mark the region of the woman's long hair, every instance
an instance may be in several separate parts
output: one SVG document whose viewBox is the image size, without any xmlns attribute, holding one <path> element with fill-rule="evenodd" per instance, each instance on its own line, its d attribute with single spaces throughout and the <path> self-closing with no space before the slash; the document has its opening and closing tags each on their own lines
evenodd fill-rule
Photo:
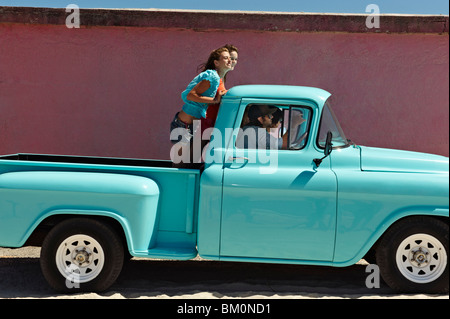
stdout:
<svg viewBox="0 0 450 319">
<path fill-rule="evenodd" d="M 214 50 L 210 53 L 208 60 L 204 63 L 200 64 L 197 68 L 197 71 L 202 72 L 206 71 L 207 70 L 215 70 L 216 68 L 215 64 L 214 63 L 215 60 L 219 60 L 222 52 L 229 52 L 227 48 L 225 47 L 221 47 L 221 48 Z"/>
</svg>

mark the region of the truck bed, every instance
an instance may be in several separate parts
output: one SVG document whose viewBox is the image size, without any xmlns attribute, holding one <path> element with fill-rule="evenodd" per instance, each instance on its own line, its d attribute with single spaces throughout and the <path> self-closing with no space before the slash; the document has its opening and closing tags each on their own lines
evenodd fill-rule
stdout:
<svg viewBox="0 0 450 319">
<path fill-rule="evenodd" d="M 20 247 L 37 224 L 29 228 L 28 224 L 44 218 L 49 211 L 58 210 L 66 204 L 72 209 L 89 209 L 89 205 L 112 211 L 138 225 L 143 218 L 154 212 L 140 211 L 141 207 L 125 207 L 119 195 L 114 197 L 98 195 L 101 190 L 76 192 L 75 185 L 71 191 L 58 193 L 58 187 L 54 187 L 53 191 L 45 191 L 46 185 L 55 182 L 42 180 L 38 189 L 24 187 L 9 187 L 7 173 L 15 174 L 44 174 L 49 173 L 50 178 L 56 174 L 67 173 L 73 177 L 75 173 L 89 173 L 104 174 L 108 176 L 118 175 L 143 177 L 153 180 L 159 187 L 159 197 L 156 215 L 156 225 L 150 242 L 143 244 L 135 244 L 129 247 L 131 255 L 145 257 L 188 259 L 196 257 L 196 219 L 198 206 L 199 186 L 202 164 L 195 164 L 189 169 L 172 168 L 172 161 L 157 160 L 57 155 L 31 154 L 12 154 L 0 156 L 0 220 L 11 218 L 10 224 L 19 226 L 23 224 L 24 229 L 10 229 L 11 234 L 6 234 L 7 230 L 2 228 L 0 223 L 0 246 L 11 247 Z M 137 238 L 151 231 L 142 224 L 142 230 L 133 230 L 133 237 Z M 60 195 L 70 197 L 71 202 L 66 198 L 57 202 Z M 88 202 L 87 197 L 99 198 Z M 21 212 L 17 207 L 28 206 Z M 118 208 L 123 206 L 122 211 Z"/>
</svg>

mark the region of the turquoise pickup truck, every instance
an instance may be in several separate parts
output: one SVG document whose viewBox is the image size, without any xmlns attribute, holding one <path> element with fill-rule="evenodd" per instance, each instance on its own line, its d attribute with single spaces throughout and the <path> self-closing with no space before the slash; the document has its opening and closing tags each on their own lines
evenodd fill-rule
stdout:
<svg viewBox="0 0 450 319">
<path fill-rule="evenodd" d="M 449 249 L 449 159 L 443 156 L 362 146 L 356 145 L 346 138 L 331 108 L 329 101 L 330 93 L 317 88 L 289 86 L 247 85 L 232 88 L 223 98 L 217 120 L 202 163 L 193 164 L 188 168 L 174 168 L 172 161 L 29 154 L 0 155 L 0 247 L 41 246 L 41 269 L 50 286 L 62 292 L 101 291 L 108 289 L 120 274 L 124 261 L 131 256 L 164 259 L 187 260 L 200 256 L 210 260 L 319 265 L 343 267 L 354 264 L 363 258 L 378 266 L 383 280 L 392 288 L 403 292 L 448 293 L 449 285 L 448 255 Z M 263 105 L 281 112 L 280 125 L 269 133 L 277 140 L 281 135 L 286 143 L 282 149 L 238 145 L 237 141 L 245 135 L 249 108 Z"/>
</svg>

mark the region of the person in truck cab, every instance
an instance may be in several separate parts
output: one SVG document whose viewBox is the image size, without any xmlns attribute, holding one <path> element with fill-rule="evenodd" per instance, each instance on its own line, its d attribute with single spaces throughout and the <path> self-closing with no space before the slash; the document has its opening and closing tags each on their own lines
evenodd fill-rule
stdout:
<svg viewBox="0 0 450 319">
<path fill-rule="evenodd" d="M 267 130 L 271 128 L 273 124 L 272 122 L 273 114 L 279 110 L 278 108 L 263 104 L 259 105 L 255 104 L 249 106 L 247 111 L 248 123 L 243 126 L 242 130 L 238 135 L 236 142 L 236 146 L 239 148 L 248 149 L 269 149 L 273 150 L 282 149 L 287 149 L 288 141 L 287 142 L 289 135 L 287 130 L 282 137 L 278 138 L 270 134 Z M 301 123 L 305 121 L 302 117 L 294 117 L 292 123 L 291 122 L 292 127 L 298 127 Z"/>
<path fill-rule="evenodd" d="M 283 113 L 281 109 L 277 108 L 276 108 L 275 112 L 271 115 L 273 115 L 272 122 L 271 126 L 266 129 L 268 133 L 277 138 L 281 137 L 281 129 Z"/>
</svg>

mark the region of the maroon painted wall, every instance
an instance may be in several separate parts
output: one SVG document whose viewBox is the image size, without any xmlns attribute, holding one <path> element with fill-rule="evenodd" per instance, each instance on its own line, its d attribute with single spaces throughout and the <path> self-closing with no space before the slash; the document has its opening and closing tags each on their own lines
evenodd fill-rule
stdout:
<svg viewBox="0 0 450 319">
<path fill-rule="evenodd" d="M 65 25 L 66 13 L 64 9 L 16 8 L 0 7 L 0 154 L 35 153 L 169 159 L 168 127 L 173 115 L 181 106 L 180 93 L 197 73 L 197 66 L 207 58 L 209 51 L 226 43 L 232 43 L 240 49 L 238 66 L 228 77 L 227 88 L 240 84 L 279 84 L 316 86 L 332 92 L 334 109 L 347 136 L 358 144 L 434 153 L 449 156 L 449 53 L 448 16 L 381 16 L 380 30 L 366 29 L 364 16 L 214 12 L 107 10 L 81 10 L 81 29 L 68 29 Z"/>
</svg>

